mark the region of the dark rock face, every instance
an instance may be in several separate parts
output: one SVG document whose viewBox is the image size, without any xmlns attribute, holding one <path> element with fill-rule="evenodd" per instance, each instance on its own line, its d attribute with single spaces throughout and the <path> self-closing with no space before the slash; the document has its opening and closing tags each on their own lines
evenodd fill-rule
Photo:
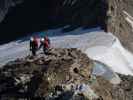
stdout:
<svg viewBox="0 0 133 100">
<path fill-rule="evenodd" d="M 49 16 L 51 20 L 55 21 L 61 21 L 61 23 L 71 24 L 78 25 L 93 25 L 100 24 L 102 23 L 104 19 L 103 16 L 104 16 L 106 12 L 105 12 L 107 7 L 106 6 L 104 1 L 102 0 L 68 0 L 54 0 L 56 1 L 49 0 L 49 2 L 46 0 L 47 1 L 39 0 L 38 1 L 34 0 L 2 0 L 0 1 L 4 3 L 0 3 L 2 4 L 0 13 L 1 12 L 7 11 L 4 9 L 7 9 L 11 7 L 11 6 L 15 6 L 15 4 L 20 3 L 22 3 L 20 4 L 26 7 L 22 9 L 25 13 L 27 9 L 28 10 L 30 9 L 31 13 L 32 12 L 34 11 L 34 15 L 35 15 L 39 14 L 34 10 L 38 10 L 36 11 L 41 12 L 41 15 Z M 25 5 L 29 6 L 29 9 L 25 6 Z M 41 9 L 42 7 L 42 10 L 38 8 L 40 6 Z M 17 16 L 19 14 L 16 14 L 16 18 Z M 23 16 L 25 16 L 24 14 L 22 17 L 23 20 Z M 15 9 L 19 9 L 19 6 L 18 8 Z M 47 10 L 47 11 L 45 10 L 46 8 Z M 29 16 L 28 14 L 27 18 Z M 58 23 L 55 24 L 59 24 L 59 22 Z M 9 17 L 10 19 L 10 14 Z M 21 2 L 23 1 L 23 3 Z M 16 11 L 15 13 L 17 13 Z M 34 17 L 33 15 L 32 17 Z M 46 20 L 45 18 L 44 20 Z M 21 10 L 20 11 L 21 13 Z M 41 16 L 40 17 L 41 19 Z"/>
<path fill-rule="evenodd" d="M 0 0 L 0 21 L 1 23 L 4 19 L 10 8 L 16 6 L 17 4 L 21 4 L 22 2 L 22 0 Z"/>
<path fill-rule="evenodd" d="M 131 100 L 133 99 L 132 95 L 133 91 L 132 83 L 133 83 L 132 79 L 133 81 L 133 77 L 132 76 L 128 76 L 122 75 L 119 74 L 119 75 L 122 80 L 120 84 L 118 85 L 113 85 L 109 83 L 109 82 L 105 80 L 101 77 L 97 77 L 97 83 L 92 87 L 97 94 L 103 99 L 101 100 Z"/>
<path fill-rule="evenodd" d="M 89 27 L 102 26 L 106 25 L 104 24 L 104 20 L 106 16 L 106 10 L 107 8 L 105 2 L 102 1 L 104 0 L 53 0 L 55 1 L 51 0 L 23 0 L 23 2 L 22 3 L 11 8 L 6 15 L 0 25 L 0 33 L 4 34 L 0 37 L 0 42 L 4 41 L 7 35 L 7 34 L 11 34 L 10 38 L 7 40 L 12 40 L 16 38 L 17 37 L 24 36 L 27 34 L 34 32 L 42 31 L 48 28 L 54 28 L 66 25 L 71 25 L 73 29 L 74 29 L 80 26 Z M 4 11 L 5 12 L 7 10 L 1 10 L 0 12 Z M 6 1 L 8 0 L 4 0 Z M 14 0 L 16 1 L 18 0 Z"/>
<path fill-rule="evenodd" d="M 131 0 L 107 0 L 108 2 L 108 9 L 107 14 L 108 16 L 106 18 L 107 24 L 106 22 L 107 26 L 107 31 L 114 33 L 114 35 L 116 35 L 120 40 L 125 47 L 131 51 L 133 51 L 133 34 L 131 22 L 130 24 L 126 19 L 126 17 L 130 17 L 125 13 L 123 12 L 125 11 L 131 16 L 133 16 L 132 7 L 133 9 L 133 1 Z M 133 20 L 131 17 L 130 20 Z"/>
</svg>

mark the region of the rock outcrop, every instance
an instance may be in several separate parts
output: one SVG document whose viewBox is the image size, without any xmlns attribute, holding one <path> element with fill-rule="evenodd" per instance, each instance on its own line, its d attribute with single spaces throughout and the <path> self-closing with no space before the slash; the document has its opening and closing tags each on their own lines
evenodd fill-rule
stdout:
<svg viewBox="0 0 133 100">
<path fill-rule="evenodd" d="M 133 16 L 132 18 L 133 14 L 132 10 L 133 6 L 133 1 L 131 0 L 106 0 L 108 5 L 107 15 L 105 21 L 106 19 L 106 27 L 108 32 L 111 32 L 118 37 L 124 46 L 131 51 L 133 51 L 133 30 L 132 32 L 133 24 L 130 22 L 133 21 Z"/>
<path fill-rule="evenodd" d="M 17 60 L 13 62 L 11 62 L 4 66 L 0 71 L 0 92 L 1 100 L 2 100 L 7 97 L 12 98 L 14 97 L 19 98 L 39 98 L 37 97 L 46 98 L 47 96 L 49 99 L 52 92 L 54 96 L 54 90 L 56 93 L 55 89 L 59 90 L 59 92 L 64 90 L 61 89 L 65 87 L 67 91 L 64 91 L 64 93 L 68 91 L 68 96 L 71 86 L 74 86 L 87 83 L 91 76 L 92 67 L 92 63 L 90 59 L 84 54 L 80 53 L 82 52 L 75 49 L 55 49 L 47 56 L 40 56 L 40 54 L 37 58 L 33 59 L 35 58 L 30 59 L 30 57 L 25 58 L 27 59 L 21 60 Z M 74 92 L 70 92 L 71 96 Z M 54 97 L 52 98 L 57 98 L 55 97 Z"/>
<path fill-rule="evenodd" d="M 0 23 L 3 21 L 10 8 L 16 6 L 17 4 L 21 4 L 22 2 L 22 0 L 0 0 Z"/>
<path fill-rule="evenodd" d="M 92 74 L 94 66 L 94 61 L 90 59 L 84 54 L 80 51 L 76 49 L 61 49 L 57 48 L 59 49 L 52 49 L 48 55 L 41 54 L 37 55 L 39 56 L 33 57 L 30 56 L 23 59 L 18 59 L 15 61 L 10 62 L 4 66 L 0 70 L 0 98 L 1 100 L 10 99 L 14 100 L 33 99 L 55 100 L 132 100 L 132 94 L 133 90 L 132 87 L 132 83 L 133 77 L 129 76 L 119 75 L 122 80 L 120 84 L 113 84 L 108 80 L 103 77 L 99 76 L 96 76 Z"/>
</svg>

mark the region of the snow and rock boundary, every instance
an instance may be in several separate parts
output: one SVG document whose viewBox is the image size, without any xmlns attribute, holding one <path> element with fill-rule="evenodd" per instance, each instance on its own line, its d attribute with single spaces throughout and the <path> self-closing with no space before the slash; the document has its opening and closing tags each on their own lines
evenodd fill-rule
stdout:
<svg viewBox="0 0 133 100">
<path fill-rule="evenodd" d="M 115 72 L 127 75 L 133 75 L 133 62 L 132 64 L 133 57 L 132 53 L 131 53 L 123 47 L 118 38 L 116 37 L 111 33 L 106 33 L 100 30 L 91 31 L 89 30 L 83 31 L 81 32 L 85 34 L 80 34 L 76 33 L 82 30 L 80 29 L 78 29 L 68 34 L 63 33 L 66 35 L 56 36 L 50 37 L 52 45 L 52 48 L 75 48 L 79 49 L 83 52 L 87 54 L 89 58 L 99 61 L 107 65 L 108 66 Z M 29 41 L 20 42 L 16 41 L 17 42 L 12 42 L 8 44 L 0 46 L 0 51 L 1 55 L 0 56 L 0 66 L 2 66 L 7 63 L 7 62 L 12 61 L 18 58 L 22 58 L 27 56 L 30 54 L 29 49 Z M 46 33 L 56 33 L 60 34 L 61 30 L 62 29 L 58 29 L 56 30 L 50 30 Z M 69 34 L 74 33 L 71 35 Z"/>
</svg>

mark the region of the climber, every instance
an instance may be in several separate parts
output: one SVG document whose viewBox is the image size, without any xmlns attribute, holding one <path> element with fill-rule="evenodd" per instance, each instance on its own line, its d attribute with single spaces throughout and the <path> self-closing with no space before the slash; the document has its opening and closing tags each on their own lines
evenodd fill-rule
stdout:
<svg viewBox="0 0 133 100">
<path fill-rule="evenodd" d="M 38 49 L 38 37 L 36 36 L 34 36 L 30 38 L 30 51 L 31 51 L 33 56 L 36 56 L 36 53 Z"/>
<path fill-rule="evenodd" d="M 41 43 L 39 48 L 43 47 L 44 54 L 48 54 L 48 52 L 50 48 L 50 38 L 49 40 L 48 36 L 44 36 L 44 38 L 41 38 L 40 44 Z"/>
</svg>

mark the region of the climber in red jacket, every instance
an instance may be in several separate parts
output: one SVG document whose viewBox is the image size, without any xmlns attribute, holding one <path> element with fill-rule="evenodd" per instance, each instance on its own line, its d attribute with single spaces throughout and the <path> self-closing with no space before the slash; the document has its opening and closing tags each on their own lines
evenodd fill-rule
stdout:
<svg viewBox="0 0 133 100">
<path fill-rule="evenodd" d="M 41 43 L 40 48 L 43 47 L 44 54 L 48 54 L 48 51 L 50 47 L 50 38 L 49 40 L 48 36 L 43 36 L 45 37 L 41 39 Z"/>
<path fill-rule="evenodd" d="M 38 49 L 38 43 L 39 45 L 38 41 L 38 37 L 36 36 L 34 36 L 30 38 L 30 51 L 32 51 L 32 55 L 35 56 Z"/>
</svg>

